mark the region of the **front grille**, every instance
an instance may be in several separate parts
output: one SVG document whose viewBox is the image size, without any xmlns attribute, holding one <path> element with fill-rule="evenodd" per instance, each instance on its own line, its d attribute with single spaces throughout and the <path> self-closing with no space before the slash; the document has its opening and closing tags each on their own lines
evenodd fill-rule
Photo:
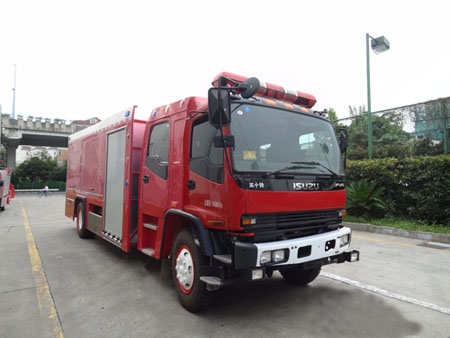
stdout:
<svg viewBox="0 0 450 338">
<path fill-rule="evenodd" d="M 245 218 L 252 218 L 256 219 L 256 224 L 248 225 L 244 227 L 244 233 L 255 233 L 254 242 L 260 242 L 271 241 L 303 237 L 332 231 L 338 228 L 342 221 L 342 217 L 339 216 L 339 210 L 318 210 L 320 211 L 297 212 L 250 215 L 245 215 Z"/>
</svg>

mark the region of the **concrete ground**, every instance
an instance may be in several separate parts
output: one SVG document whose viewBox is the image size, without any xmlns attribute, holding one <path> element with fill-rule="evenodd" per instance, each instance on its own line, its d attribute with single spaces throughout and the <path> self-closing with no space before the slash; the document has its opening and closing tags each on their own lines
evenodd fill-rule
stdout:
<svg viewBox="0 0 450 338">
<path fill-rule="evenodd" d="M 64 216 L 64 194 L 54 194 L 46 198 L 33 195 L 18 195 L 0 216 L 0 338 L 33 337 L 221 337 L 343 337 L 450 337 L 450 244 L 426 238 L 417 239 L 386 234 L 354 230 L 352 247 L 361 251 L 361 261 L 323 267 L 321 275 L 307 287 L 295 287 L 285 282 L 277 272 L 268 280 L 224 288 L 216 292 L 213 304 L 201 314 L 191 314 L 181 307 L 171 282 L 160 278 L 160 263 L 137 252 L 125 254 L 108 243 L 98 239 L 82 240 L 78 238 L 74 223 Z"/>
</svg>

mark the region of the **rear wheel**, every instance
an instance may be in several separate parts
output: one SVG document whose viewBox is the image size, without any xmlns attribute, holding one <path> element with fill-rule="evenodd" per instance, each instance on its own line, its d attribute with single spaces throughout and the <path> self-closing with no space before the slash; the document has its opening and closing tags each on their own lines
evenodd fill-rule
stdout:
<svg viewBox="0 0 450 338">
<path fill-rule="evenodd" d="M 213 295 L 206 289 L 206 284 L 200 281 L 200 274 L 201 266 L 204 260 L 199 249 L 195 244 L 191 232 L 187 229 L 182 229 L 177 235 L 172 250 L 172 273 L 175 286 L 176 287 L 180 302 L 186 309 L 192 312 L 198 312 L 205 308 L 211 301 Z"/>
<path fill-rule="evenodd" d="M 310 283 L 317 278 L 321 270 L 321 267 L 313 268 L 314 269 L 303 270 L 303 266 L 298 266 L 279 270 L 284 279 L 292 284 L 304 286 Z"/>
<path fill-rule="evenodd" d="M 85 216 L 83 203 L 79 202 L 81 203 L 78 203 L 76 217 L 77 232 L 80 238 L 86 239 L 87 238 L 91 238 L 92 234 L 85 228 Z"/>
</svg>

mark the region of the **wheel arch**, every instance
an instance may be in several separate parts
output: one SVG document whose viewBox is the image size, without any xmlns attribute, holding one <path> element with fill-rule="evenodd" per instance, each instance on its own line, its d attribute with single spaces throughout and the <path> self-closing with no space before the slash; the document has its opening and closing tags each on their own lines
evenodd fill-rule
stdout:
<svg viewBox="0 0 450 338">
<path fill-rule="evenodd" d="M 213 249 L 209 231 L 205 229 L 200 219 L 193 215 L 177 209 L 173 209 L 166 212 L 164 222 L 164 227 L 161 245 L 161 258 L 168 258 L 170 255 L 173 241 L 177 233 L 184 227 L 189 227 L 194 237 L 199 239 L 201 253 L 206 256 L 213 256 Z"/>
</svg>

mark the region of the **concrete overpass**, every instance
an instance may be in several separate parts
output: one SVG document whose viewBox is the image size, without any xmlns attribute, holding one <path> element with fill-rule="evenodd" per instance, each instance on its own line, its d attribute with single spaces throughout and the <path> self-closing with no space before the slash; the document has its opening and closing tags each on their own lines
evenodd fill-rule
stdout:
<svg viewBox="0 0 450 338">
<path fill-rule="evenodd" d="M 3 114 L 1 118 L 0 133 L 0 142 L 6 150 L 7 167 L 14 169 L 16 161 L 16 151 L 19 145 L 58 147 L 64 148 L 68 146 L 68 136 L 86 127 L 99 121 L 97 118 L 86 121 L 77 121 L 67 124 L 65 120 L 36 119 L 31 117 L 27 119 L 20 118 L 16 119 L 11 119 L 9 115 Z"/>
</svg>

